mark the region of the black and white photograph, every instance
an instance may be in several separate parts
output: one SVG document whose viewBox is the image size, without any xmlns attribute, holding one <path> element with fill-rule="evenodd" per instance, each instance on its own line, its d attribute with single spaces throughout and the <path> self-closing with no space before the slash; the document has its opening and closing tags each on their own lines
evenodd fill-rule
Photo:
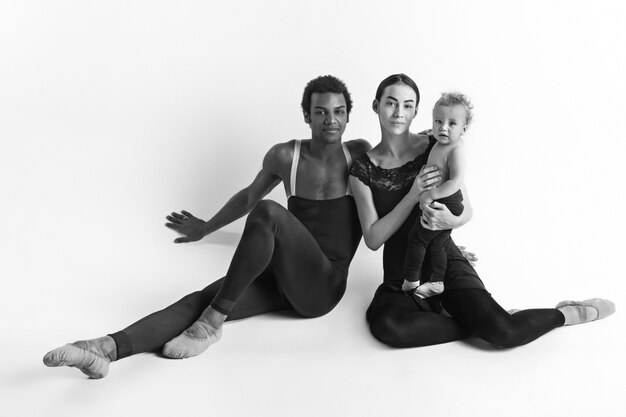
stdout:
<svg viewBox="0 0 626 417">
<path fill-rule="evenodd" d="M 625 172 L 626 144 L 626 3 L 614 0 L 582 1 L 292 1 L 5 0 L 0 2 L 0 176 L 1 188 L 0 415 L 29 417 L 152 416 L 507 416 L 625 416 L 626 280 Z"/>
</svg>

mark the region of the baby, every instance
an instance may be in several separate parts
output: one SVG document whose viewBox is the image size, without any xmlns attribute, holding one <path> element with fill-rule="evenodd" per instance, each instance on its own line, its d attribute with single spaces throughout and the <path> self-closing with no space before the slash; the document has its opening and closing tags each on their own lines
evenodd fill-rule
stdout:
<svg viewBox="0 0 626 417">
<path fill-rule="evenodd" d="M 445 204 L 451 213 L 458 216 L 463 212 L 462 195 L 460 188 L 463 181 L 466 163 L 464 143 L 462 138 L 472 120 L 472 105 L 468 97 L 461 93 L 446 93 L 434 104 L 432 134 L 437 141 L 428 157 L 427 166 L 437 165 L 441 174 L 441 182 L 439 186 L 421 194 L 419 203 L 422 208 L 434 201 Z M 451 230 L 433 231 L 423 228 L 419 216 L 409 234 L 409 240 L 403 268 L 404 281 L 402 287 L 403 291 L 412 291 L 421 298 L 427 298 L 442 293 L 444 289 L 444 280 L 447 264 L 446 246 L 451 234 Z M 433 272 L 429 282 L 422 282 L 421 269 L 428 248 Z"/>
</svg>

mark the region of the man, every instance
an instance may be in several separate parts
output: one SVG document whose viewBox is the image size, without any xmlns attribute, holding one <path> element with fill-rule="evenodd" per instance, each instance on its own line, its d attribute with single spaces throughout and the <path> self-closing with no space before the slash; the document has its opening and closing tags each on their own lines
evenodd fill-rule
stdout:
<svg viewBox="0 0 626 417">
<path fill-rule="evenodd" d="M 249 213 L 243 233 L 225 277 L 165 308 L 142 319 L 123 330 L 100 338 L 76 342 L 53 350 L 44 356 L 46 366 L 74 366 L 92 378 L 101 378 L 107 375 L 110 362 L 138 353 L 162 349 L 164 355 L 174 358 L 195 356 L 220 339 L 224 320 L 239 319 L 272 311 L 291 309 L 305 317 L 316 317 L 327 313 L 339 302 L 345 290 L 348 268 L 361 238 L 361 232 L 354 202 L 348 186 L 348 170 L 352 160 L 372 148 L 367 141 L 360 139 L 342 143 L 342 136 L 349 120 L 352 102 L 345 84 L 334 76 L 319 76 L 307 84 L 301 101 L 304 119 L 311 129 L 311 139 L 290 141 L 273 146 L 264 157 L 262 168 L 250 185 L 234 195 L 215 216 L 206 222 L 185 211 L 170 214 L 166 225 L 182 235 L 175 243 L 196 241 Z M 288 199 L 288 210 L 273 201 L 261 199 L 280 183 L 284 183 Z"/>
</svg>

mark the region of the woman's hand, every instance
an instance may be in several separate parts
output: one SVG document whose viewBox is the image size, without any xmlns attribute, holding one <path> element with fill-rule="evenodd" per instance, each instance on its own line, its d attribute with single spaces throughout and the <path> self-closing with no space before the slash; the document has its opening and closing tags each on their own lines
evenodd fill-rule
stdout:
<svg viewBox="0 0 626 417">
<path fill-rule="evenodd" d="M 197 218 L 190 213 L 183 210 L 180 214 L 172 211 L 171 215 L 166 216 L 167 220 L 171 222 L 164 225 L 184 236 L 174 240 L 174 243 L 184 243 L 198 241 L 204 237 L 203 227 L 206 223 L 201 219 Z"/>
<path fill-rule="evenodd" d="M 472 266 L 476 266 L 476 262 L 478 261 L 478 258 L 475 253 L 468 251 L 466 247 L 457 245 L 458 248 L 461 252 L 465 259 L 467 259 Z"/>
<path fill-rule="evenodd" d="M 450 212 L 446 205 L 433 200 L 432 203 L 422 208 L 422 215 L 420 220 L 423 227 L 429 230 L 439 231 L 440 230 L 448 230 L 453 229 L 458 226 L 458 218 Z"/>
<path fill-rule="evenodd" d="M 416 177 L 412 186 L 409 192 L 415 199 L 416 203 L 419 201 L 421 194 L 434 188 L 440 184 L 441 180 L 441 174 L 438 167 L 435 165 L 430 166 L 424 166 L 420 171 Z"/>
</svg>

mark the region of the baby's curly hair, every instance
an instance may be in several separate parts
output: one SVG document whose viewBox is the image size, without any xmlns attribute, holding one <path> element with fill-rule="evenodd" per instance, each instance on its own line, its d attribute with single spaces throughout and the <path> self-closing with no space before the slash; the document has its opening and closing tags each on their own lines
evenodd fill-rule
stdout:
<svg viewBox="0 0 626 417">
<path fill-rule="evenodd" d="M 452 106 L 459 105 L 463 107 L 465 111 L 466 117 L 466 125 L 470 125 L 473 120 L 473 106 L 471 102 L 469 97 L 465 95 L 458 92 L 444 92 L 437 102 L 436 101 L 435 106 L 439 105 L 444 106 Z"/>
</svg>

